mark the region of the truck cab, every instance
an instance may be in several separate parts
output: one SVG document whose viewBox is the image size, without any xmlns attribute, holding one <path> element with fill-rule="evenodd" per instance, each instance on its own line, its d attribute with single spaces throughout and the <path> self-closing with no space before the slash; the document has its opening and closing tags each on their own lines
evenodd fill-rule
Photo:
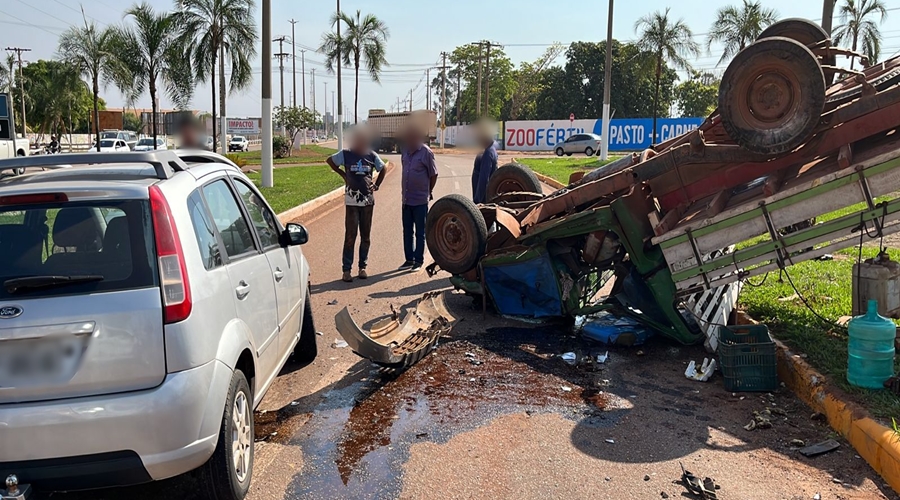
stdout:
<svg viewBox="0 0 900 500">
<path fill-rule="evenodd" d="M 13 117 L 13 106 L 7 93 L 0 93 L 0 159 L 11 158 L 17 156 L 27 156 L 30 152 L 29 142 L 27 138 L 17 138 Z M 17 174 L 24 173 L 24 169 L 13 172 Z"/>
</svg>

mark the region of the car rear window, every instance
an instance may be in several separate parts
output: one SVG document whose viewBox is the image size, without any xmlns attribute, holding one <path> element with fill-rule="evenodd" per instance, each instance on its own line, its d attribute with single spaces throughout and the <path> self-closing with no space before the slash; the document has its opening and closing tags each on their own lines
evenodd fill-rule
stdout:
<svg viewBox="0 0 900 500">
<path fill-rule="evenodd" d="M 0 299 L 40 297 L 105 292 L 156 286 L 158 282 L 149 206 L 146 200 L 123 200 L 12 206 L 0 206 Z M 95 281 L 59 286 L 20 288 L 12 293 L 5 284 L 8 280 L 42 276 L 94 276 L 103 278 Z"/>
</svg>

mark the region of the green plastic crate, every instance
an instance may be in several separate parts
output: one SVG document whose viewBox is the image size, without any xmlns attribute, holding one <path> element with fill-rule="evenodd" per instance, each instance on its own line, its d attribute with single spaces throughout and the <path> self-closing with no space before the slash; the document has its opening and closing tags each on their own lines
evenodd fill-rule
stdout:
<svg viewBox="0 0 900 500">
<path fill-rule="evenodd" d="M 732 325 L 719 327 L 719 338 L 718 351 L 720 367 L 723 375 L 725 388 L 732 392 L 766 392 L 775 390 L 778 386 L 776 363 L 776 347 L 769 334 L 768 329 L 765 325 Z"/>
</svg>

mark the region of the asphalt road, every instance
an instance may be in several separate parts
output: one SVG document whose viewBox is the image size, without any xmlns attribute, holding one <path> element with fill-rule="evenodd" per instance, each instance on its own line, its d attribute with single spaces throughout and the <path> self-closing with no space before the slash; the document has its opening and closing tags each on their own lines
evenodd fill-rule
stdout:
<svg viewBox="0 0 900 500">
<path fill-rule="evenodd" d="M 719 499 L 812 499 L 817 492 L 824 499 L 897 498 L 845 442 L 838 451 L 808 459 L 797 453 L 797 439 L 811 444 L 834 436 L 826 424 L 812 418 L 808 408 L 784 390 L 769 394 L 734 394 L 724 391 L 719 374 L 707 384 L 686 380 L 682 374 L 689 360 L 702 360 L 702 348 L 677 346 L 658 338 L 639 348 L 609 348 L 609 360 L 604 365 L 571 367 L 557 356 L 567 350 L 593 356 L 600 350 L 573 337 L 566 323 L 527 324 L 486 314 L 465 295 L 449 294 L 448 305 L 460 323 L 429 357 L 402 374 L 384 370 L 333 344 L 339 338 L 332 317 L 346 305 L 359 324 L 367 326 L 396 307 L 412 305 L 423 292 L 448 288 L 447 274 L 429 279 L 426 274 L 395 271 L 403 260 L 400 218 L 400 169 L 395 169 L 377 194 L 368 280 L 341 283 L 342 208 L 307 223 L 312 239 L 303 249 L 312 266 L 312 298 L 319 336 L 319 359 L 307 366 L 287 365 L 256 413 L 256 463 L 250 499 L 425 498 L 566 498 L 643 499 L 689 497 L 678 483 L 682 466 L 702 477 L 711 476 L 720 486 Z M 190 476 L 147 486 L 52 498 L 130 499 L 195 498 L 196 486 Z M 436 196 L 457 192 L 470 195 L 471 158 L 440 155 Z M 743 428 L 757 412 L 770 412 L 773 428 L 749 431 Z"/>
</svg>

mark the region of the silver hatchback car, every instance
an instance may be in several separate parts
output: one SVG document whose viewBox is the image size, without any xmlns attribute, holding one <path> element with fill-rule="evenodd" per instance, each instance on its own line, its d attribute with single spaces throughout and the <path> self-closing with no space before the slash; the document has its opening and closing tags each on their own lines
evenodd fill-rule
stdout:
<svg viewBox="0 0 900 500">
<path fill-rule="evenodd" d="M 592 156 L 601 148 L 601 136 L 594 134 L 574 134 L 568 138 L 562 143 L 557 144 L 555 150 L 556 156 L 561 156 L 566 155 L 570 156 L 576 153 L 583 153 L 588 156 Z"/>
<path fill-rule="evenodd" d="M 293 223 L 283 227 L 253 183 L 227 159 L 209 152 L 160 151 L 32 157 L 0 161 L 0 174 L 22 167 L 43 167 L 49 171 L 0 179 L 0 394 L 0 484 L 14 476 L 19 489 L 69 490 L 133 484 L 171 477 L 199 468 L 203 492 L 216 499 L 242 499 L 249 489 L 254 461 L 253 411 L 290 355 L 306 363 L 317 355 L 316 340 L 308 288 L 309 266 L 299 247 L 309 239 L 305 227 Z"/>
</svg>

